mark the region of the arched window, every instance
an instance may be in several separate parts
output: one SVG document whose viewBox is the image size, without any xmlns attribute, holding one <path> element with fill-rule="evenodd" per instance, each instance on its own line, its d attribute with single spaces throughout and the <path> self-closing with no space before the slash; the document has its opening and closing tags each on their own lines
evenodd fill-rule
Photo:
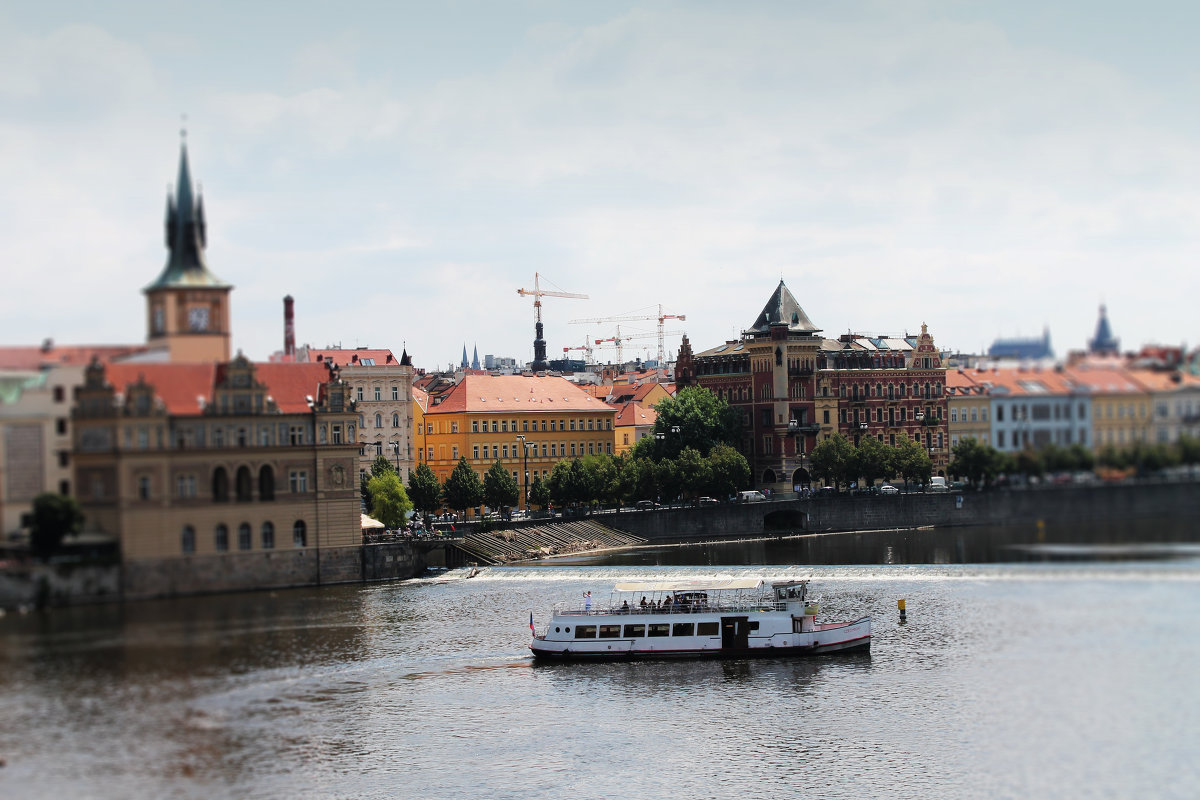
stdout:
<svg viewBox="0 0 1200 800">
<path fill-rule="evenodd" d="M 274 527 L 272 522 L 268 521 L 262 524 L 261 536 L 262 546 L 263 549 L 273 549 L 275 545 L 274 542 Z"/>
<path fill-rule="evenodd" d="M 239 550 L 250 550 L 252 546 L 252 539 L 251 526 L 244 522 L 239 526 L 238 533 L 238 544 Z"/>
<path fill-rule="evenodd" d="M 275 482 L 273 468 L 269 465 L 264 465 L 260 468 L 259 475 L 259 499 L 262 501 L 273 501 L 275 498 Z"/>
<path fill-rule="evenodd" d="M 392 428 L 399 428 L 399 415 L 397 411 L 392 414 Z"/>
<path fill-rule="evenodd" d="M 194 553 L 196 544 L 195 539 L 195 530 L 193 526 L 189 525 L 185 525 L 182 530 L 181 535 L 181 549 L 184 554 L 189 554 Z"/>
<path fill-rule="evenodd" d="M 224 467 L 218 467 L 213 471 L 212 484 L 212 493 L 214 502 L 227 502 L 229 499 L 228 475 Z"/>
<path fill-rule="evenodd" d="M 771 468 L 764 471 L 763 482 L 768 484 L 772 484 L 776 482 L 776 477 L 774 472 Z"/>
<path fill-rule="evenodd" d="M 293 541 L 294 547 L 302 548 L 307 546 L 306 525 L 303 520 L 297 520 L 293 527 Z"/>
<path fill-rule="evenodd" d="M 215 529 L 214 540 L 214 546 L 217 552 L 226 552 L 229 546 L 228 529 L 225 524 L 218 524 Z"/>
<path fill-rule="evenodd" d="M 382 413 L 375 413 L 375 428 L 383 428 L 382 419 Z"/>
<path fill-rule="evenodd" d="M 252 479 L 250 469 L 244 465 L 238 468 L 236 475 L 236 498 L 238 502 L 248 502 L 252 500 Z"/>
</svg>

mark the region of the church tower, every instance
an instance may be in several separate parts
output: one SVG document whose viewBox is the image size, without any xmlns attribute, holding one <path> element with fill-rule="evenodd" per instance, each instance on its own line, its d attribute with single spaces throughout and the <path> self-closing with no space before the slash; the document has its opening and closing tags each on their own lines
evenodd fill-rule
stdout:
<svg viewBox="0 0 1200 800">
<path fill-rule="evenodd" d="M 168 194 L 165 227 L 166 244 L 169 253 L 166 265 L 156 280 L 143 289 L 147 299 L 147 342 L 151 347 L 165 349 L 170 362 L 226 362 L 230 360 L 231 344 L 229 299 L 232 286 L 223 282 L 209 271 L 205 261 L 206 231 L 202 196 L 193 193 L 185 139 L 181 144 L 179 167 L 174 197 Z"/>
</svg>

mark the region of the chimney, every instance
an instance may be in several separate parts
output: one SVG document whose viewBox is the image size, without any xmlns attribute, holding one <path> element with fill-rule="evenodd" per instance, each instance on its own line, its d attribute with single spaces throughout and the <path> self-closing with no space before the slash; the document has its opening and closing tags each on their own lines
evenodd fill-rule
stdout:
<svg viewBox="0 0 1200 800">
<path fill-rule="evenodd" d="M 284 299 L 284 358 L 285 362 L 294 362 L 296 355 L 294 329 L 294 301 L 291 295 L 287 295 Z"/>
</svg>

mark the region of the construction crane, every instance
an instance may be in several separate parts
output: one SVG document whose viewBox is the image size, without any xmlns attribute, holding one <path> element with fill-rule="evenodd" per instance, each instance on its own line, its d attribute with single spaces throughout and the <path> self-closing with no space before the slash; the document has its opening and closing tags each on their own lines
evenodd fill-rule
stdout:
<svg viewBox="0 0 1200 800">
<path fill-rule="evenodd" d="M 534 288 L 531 290 L 520 287 L 517 291 L 520 296 L 534 296 L 535 320 L 534 358 L 530 368 L 535 372 L 543 371 L 547 368 L 546 353 L 546 343 L 543 336 L 543 325 L 541 315 L 541 297 L 556 297 L 572 299 L 588 299 L 588 295 L 561 291 L 541 290 L 540 285 L 540 274 L 535 272 Z"/>
<path fill-rule="evenodd" d="M 585 341 L 583 345 L 566 347 L 563 348 L 564 358 L 568 356 L 571 351 L 584 351 L 586 363 L 593 363 L 593 348 L 591 344 Z"/>
<path fill-rule="evenodd" d="M 668 319 L 686 320 L 686 315 L 664 314 L 662 304 L 658 304 L 658 315 L 627 315 L 605 318 L 569 320 L 573 323 L 602 323 L 644 321 L 656 320 L 658 329 L 658 361 L 661 367 L 665 360 L 665 340 L 664 322 Z M 618 347 L 618 357 L 620 360 L 620 351 Z"/>
<path fill-rule="evenodd" d="M 623 343 L 627 341 L 648 338 L 659 338 L 661 349 L 663 338 L 667 335 L 683 335 L 682 331 L 660 331 L 656 333 L 641 333 L 623 336 L 618 325 L 615 336 L 594 340 L 596 345 L 603 346 L 610 344 L 615 347 L 617 354 L 617 360 L 619 364 L 623 364 Z M 664 366 L 661 357 L 659 364 L 660 368 Z"/>
</svg>

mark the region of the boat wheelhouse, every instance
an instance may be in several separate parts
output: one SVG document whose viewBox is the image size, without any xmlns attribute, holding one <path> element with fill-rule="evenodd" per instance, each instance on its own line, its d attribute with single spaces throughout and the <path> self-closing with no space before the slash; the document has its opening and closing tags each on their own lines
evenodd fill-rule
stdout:
<svg viewBox="0 0 1200 800">
<path fill-rule="evenodd" d="M 615 586 L 607 607 L 594 607 L 588 593 L 581 608 L 556 608 L 541 634 L 534 631 L 530 647 L 535 657 L 548 660 L 583 660 L 688 657 L 739 658 L 759 656 L 796 656 L 870 649 L 870 616 L 864 616 L 851 622 L 817 623 L 819 605 L 808 598 L 807 581 L 788 580 L 766 584 L 760 579 L 715 579 L 622 583 Z"/>
</svg>

